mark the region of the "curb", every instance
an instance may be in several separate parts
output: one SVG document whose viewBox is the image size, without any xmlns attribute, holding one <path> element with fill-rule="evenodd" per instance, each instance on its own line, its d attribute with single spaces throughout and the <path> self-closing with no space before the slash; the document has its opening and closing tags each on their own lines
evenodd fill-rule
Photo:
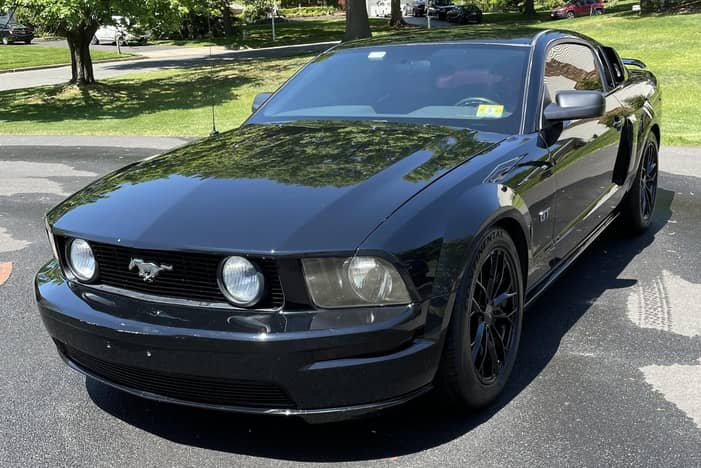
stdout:
<svg viewBox="0 0 701 468">
<path fill-rule="evenodd" d="M 41 70 L 59 68 L 64 67 L 68 67 L 72 64 L 68 63 L 60 64 L 45 65 L 29 67 L 23 67 L 11 69 L 0 70 L 0 74 L 12 73 L 30 71 L 36 71 Z M 110 59 L 97 60 L 93 61 L 93 64 L 100 63 L 123 62 L 125 61 L 146 59 L 146 57 L 139 55 L 134 55 L 122 58 Z"/>
</svg>

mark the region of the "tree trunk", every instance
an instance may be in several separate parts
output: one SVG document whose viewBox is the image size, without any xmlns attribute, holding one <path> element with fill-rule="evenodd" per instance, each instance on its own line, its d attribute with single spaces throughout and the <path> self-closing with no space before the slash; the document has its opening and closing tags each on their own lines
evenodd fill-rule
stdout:
<svg viewBox="0 0 701 468">
<path fill-rule="evenodd" d="M 93 67 L 89 46 L 93 36 L 97 30 L 97 26 L 86 26 L 75 30 L 67 34 L 67 40 L 70 52 L 72 77 L 70 83 L 80 86 L 89 85 L 95 83 Z"/>
<path fill-rule="evenodd" d="M 235 34 L 232 26 L 231 16 L 231 12 L 230 7 L 228 1 L 222 7 L 222 20 L 223 24 L 224 32 L 227 37 L 231 37 Z"/>
<path fill-rule="evenodd" d="M 406 24 L 403 18 L 400 0 L 391 0 L 391 15 L 389 23 L 390 26 L 401 26 Z"/>
<path fill-rule="evenodd" d="M 344 41 L 352 40 L 354 39 L 371 37 L 371 33 L 365 0 L 347 0 L 346 5 L 346 29 L 344 37 Z"/>
<path fill-rule="evenodd" d="M 537 15 L 534 7 L 534 0 L 525 0 L 524 5 L 524 9 L 523 14 L 526 16 L 535 16 Z"/>
</svg>

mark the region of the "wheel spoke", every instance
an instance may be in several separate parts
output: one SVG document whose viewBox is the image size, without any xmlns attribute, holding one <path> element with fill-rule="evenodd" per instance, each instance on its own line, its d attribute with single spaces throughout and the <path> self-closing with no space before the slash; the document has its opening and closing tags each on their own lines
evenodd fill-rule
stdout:
<svg viewBox="0 0 701 468">
<path fill-rule="evenodd" d="M 488 296 L 487 287 L 484 286 L 480 280 L 477 280 L 475 283 L 483 292 L 485 296 L 485 299 L 488 300 Z"/>
<path fill-rule="evenodd" d="M 654 198 L 654 187 L 652 184 L 648 184 L 645 188 L 646 188 L 646 192 L 648 193 L 650 197 L 650 201 L 652 201 Z"/>
<path fill-rule="evenodd" d="M 472 345 L 471 352 L 471 357 L 473 362 L 476 362 L 480 348 L 481 348 L 485 333 L 485 323 L 482 321 L 480 321 L 476 333 L 475 337 L 475 341 Z"/>
<path fill-rule="evenodd" d="M 647 190 L 645 190 L 646 209 L 644 213 L 647 215 L 651 214 L 652 210 L 653 203 L 652 194 Z"/>
<path fill-rule="evenodd" d="M 503 252 L 501 255 L 501 265 L 498 282 L 496 284 L 494 291 L 492 292 L 493 296 L 496 296 L 502 288 L 502 284 L 506 275 L 508 267 Z"/>
<path fill-rule="evenodd" d="M 491 363 L 491 369 L 492 373 L 489 377 L 495 376 L 498 372 L 498 364 L 499 360 L 497 355 L 496 348 L 491 330 L 486 341 L 487 350 Z"/>
<path fill-rule="evenodd" d="M 495 320 L 500 320 L 498 321 L 504 320 L 510 322 L 508 323 L 513 323 L 513 318 L 514 314 L 518 311 L 518 306 L 514 304 L 514 307 L 507 313 L 502 309 L 498 311 L 495 310 L 494 315 L 493 315 Z"/>
<path fill-rule="evenodd" d="M 481 353 L 482 357 L 480 361 L 480 363 L 477 368 L 479 373 L 484 377 L 485 377 L 484 370 L 484 366 L 486 362 L 486 359 L 488 355 L 487 349 L 487 338 L 486 335 L 482 342 L 482 346 L 480 348 Z"/>
<path fill-rule="evenodd" d="M 470 316 L 471 316 L 478 313 L 480 314 L 484 314 L 485 313 L 485 309 L 479 304 L 474 296 L 473 295 L 472 300 L 473 307 L 470 314 Z"/>
<path fill-rule="evenodd" d="M 495 308 L 501 308 L 504 303 L 510 299 L 517 295 L 517 293 L 515 292 L 504 292 L 499 295 L 493 300 L 493 304 Z"/>
<path fill-rule="evenodd" d="M 653 160 L 652 162 L 648 168 L 647 173 L 647 179 L 651 179 L 655 177 L 657 173 L 657 165 Z"/>
<path fill-rule="evenodd" d="M 495 326 L 493 329 L 493 338 L 496 337 L 495 344 L 500 348 L 496 351 L 501 351 L 500 358 L 504 362 L 508 349 L 505 343 L 505 336 L 507 331 L 505 327 L 503 335 L 499 333 Z"/>
<path fill-rule="evenodd" d="M 496 279 L 498 258 L 498 251 L 495 251 L 490 254 L 489 258 L 490 262 L 489 267 L 489 275 L 487 285 L 487 298 L 489 299 L 493 296 Z M 496 259 L 494 258 L 496 255 Z"/>
</svg>

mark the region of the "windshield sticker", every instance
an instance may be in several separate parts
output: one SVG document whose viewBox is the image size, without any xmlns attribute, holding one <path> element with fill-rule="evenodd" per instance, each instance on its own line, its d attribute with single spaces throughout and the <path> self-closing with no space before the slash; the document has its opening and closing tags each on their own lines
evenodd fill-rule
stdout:
<svg viewBox="0 0 701 468">
<path fill-rule="evenodd" d="M 381 60 L 385 57 L 386 53 L 386 51 L 371 51 L 368 55 L 368 59 L 372 61 L 373 60 Z"/>
<path fill-rule="evenodd" d="M 483 104 L 478 106 L 476 113 L 476 117 L 485 118 L 498 118 L 502 117 L 504 110 L 504 105 L 485 105 Z"/>
</svg>

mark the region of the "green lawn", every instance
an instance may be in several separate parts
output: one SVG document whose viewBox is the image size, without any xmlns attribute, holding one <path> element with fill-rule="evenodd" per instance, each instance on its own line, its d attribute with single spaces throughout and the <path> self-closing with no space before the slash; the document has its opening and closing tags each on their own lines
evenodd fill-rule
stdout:
<svg viewBox="0 0 701 468">
<path fill-rule="evenodd" d="M 70 64 L 70 56 L 67 48 L 51 47 L 43 47 L 35 45 L 15 44 L 5 46 L 0 45 L 0 70 L 4 70 L 27 67 L 47 65 L 66 64 Z M 111 52 L 93 50 L 91 53 L 93 60 L 100 60 L 131 57 L 129 54 L 119 54 Z"/>
<path fill-rule="evenodd" d="M 213 40 L 202 39 L 198 40 L 156 40 L 151 42 L 158 45 L 175 45 L 187 47 L 193 47 L 215 45 L 230 47 L 234 49 L 245 48 L 256 48 L 294 44 L 324 42 L 342 40 L 345 28 L 345 18 L 321 18 L 320 19 L 300 20 L 299 19 L 276 23 L 276 40 L 272 41 L 272 29 L 270 24 L 249 25 L 245 27 L 247 37 L 244 41 L 240 32 L 235 39 L 223 37 L 218 37 Z M 379 19 L 371 19 L 370 22 L 374 35 L 382 35 L 397 30 L 388 26 L 387 20 Z"/>
<path fill-rule="evenodd" d="M 56 86 L 0 92 L 3 110 L 0 114 L 0 133 L 11 134 L 119 135 L 206 136 L 211 128 L 211 104 L 215 103 L 219 130 L 225 130 L 238 126 L 248 114 L 255 94 L 265 90 L 273 90 L 310 58 L 306 56 L 285 59 L 243 60 L 214 67 L 135 74 L 107 80 L 84 91 L 72 86 Z"/>
<path fill-rule="evenodd" d="M 257 92 L 273 90 L 309 58 L 300 57 L 288 59 L 242 61 L 216 67 L 213 72 L 208 69 L 172 70 L 108 80 L 87 91 L 79 91 L 72 88 L 49 87 L 27 90 L 0 92 L 0 100 L 4 105 L 4 112 L 0 113 L 0 134 L 78 134 L 203 136 L 209 132 L 210 104 L 215 102 L 220 130 L 234 128 L 248 116 L 253 97 Z M 621 12 L 598 17 L 556 21 L 525 21 L 514 15 L 485 15 L 485 24 L 461 28 L 477 37 L 491 35 L 497 31 L 518 34 L 519 30 L 534 28 L 565 28 L 588 34 L 603 43 L 616 47 L 623 56 L 642 59 L 657 76 L 663 91 L 663 109 L 662 144 L 701 145 L 701 95 L 698 91 L 701 79 L 701 14 L 672 16 L 640 17 L 629 13 L 629 4 L 622 3 Z M 304 21 L 305 27 L 290 22 L 285 25 L 290 29 L 286 40 L 314 37 L 314 41 L 341 37 L 343 30 L 342 20 Z M 387 34 L 390 30 L 385 25 L 378 34 Z M 261 29 L 259 44 L 266 43 Z M 324 35 L 313 31 L 323 29 Z M 446 33 L 435 30 L 439 36 Z"/>
</svg>

